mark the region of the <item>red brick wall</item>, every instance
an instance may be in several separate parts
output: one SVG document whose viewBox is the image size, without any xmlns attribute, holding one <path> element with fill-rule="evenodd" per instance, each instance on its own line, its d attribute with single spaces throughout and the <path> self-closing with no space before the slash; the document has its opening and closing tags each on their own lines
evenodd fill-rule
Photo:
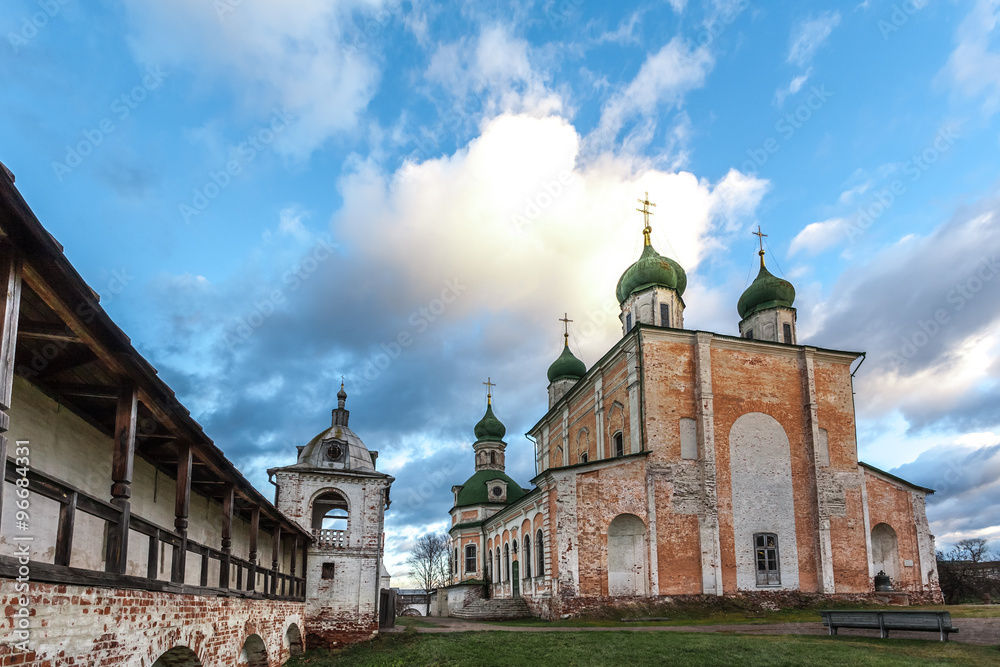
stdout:
<svg viewBox="0 0 1000 667">
<path fill-rule="evenodd" d="M 909 591 L 921 589 L 920 565 L 916 532 L 913 517 L 912 496 L 911 492 L 871 474 L 866 474 L 866 486 L 868 498 L 870 524 L 869 531 L 880 523 L 886 523 L 896 531 L 899 562 L 897 569 L 898 574 L 894 582 L 898 588 Z M 908 567 L 903 566 L 903 560 L 912 560 L 915 565 Z"/>
<path fill-rule="evenodd" d="M 270 666 L 283 664 L 290 655 L 283 639 L 287 629 L 294 622 L 305 635 L 303 602 L 253 600 L 235 597 L 214 597 L 131 590 L 31 583 L 27 593 L 18 593 L 12 580 L 0 578 L 0 603 L 4 607 L 5 643 L 0 646 L 0 664 L 33 667 L 89 666 L 150 665 L 163 653 L 176 646 L 186 646 L 196 653 L 205 667 L 230 667 L 236 664 L 245 641 L 253 634 L 260 635 L 266 647 Z M 30 611 L 30 652 L 19 662 L 22 653 L 6 642 L 14 627 L 14 613 L 22 596 L 27 597 Z"/>
</svg>

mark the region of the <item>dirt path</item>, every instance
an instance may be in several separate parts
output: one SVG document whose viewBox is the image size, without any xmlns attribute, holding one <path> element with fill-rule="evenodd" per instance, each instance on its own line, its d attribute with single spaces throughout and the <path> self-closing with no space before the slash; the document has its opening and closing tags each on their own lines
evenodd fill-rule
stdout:
<svg viewBox="0 0 1000 667">
<path fill-rule="evenodd" d="M 709 632 L 739 634 L 791 634 L 828 635 L 827 629 L 819 622 L 772 624 L 752 624 L 664 626 L 606 627 L 527 626 L 502 625 L 451 618 L 421 617 L 421 621 L 433 623 L 436 627 L 415 627 L 417 633 L 444 633 L 474 631 L 543 632 L 582 632 L 605 631 L 646 632 Z M 1000 645 L 1000 618 L 979 619 L 953 619 L 953 625 L 961 631 L 951 635 L 951 640 L 966 643 L 988 645 Z M 937 640 L 937 634 L 925 632 L 892 632 L 890 638 Z M 878 630 L 842 629 L 838 632 L 843 636 L 879 637 Z M 400 632 L 404 629 L 398 626 L 394 631 Z"/>
</svg>

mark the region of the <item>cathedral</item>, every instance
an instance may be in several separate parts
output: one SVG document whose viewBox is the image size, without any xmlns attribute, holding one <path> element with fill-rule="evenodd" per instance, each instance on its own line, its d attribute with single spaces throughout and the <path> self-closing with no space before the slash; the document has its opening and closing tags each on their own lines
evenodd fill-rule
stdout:
<svg viewBox="0 0 1000 667">
<path fill-rule="evenodd" d="M 642 202 L 644 246 L 639 259 L 625 270 L 616 287 L 623 337 L 589 368 L 570 349 L 567 329 L 561 353 L 548 369 L 548 410 L 526 434 L 533 443 L 537 474 L 526 489 L 505 473 L 505 428 L 493 412 L 492 397 L 474 432 L 475 474 L 455 487 L 451 512 L 452 583 L 438 601 L 439 613 L 462 615 L 464 609 L 513 599 L 536 616 L 555 618 L 603 605 L 658 596 L 728 596 L 790 591 L 848 599 L 880 599 L 891 602 L 940 601 L 934 543 L 925 514 L 925 496 L 932 492 L 858 460 L 853 377 L 865 354 L 803 345 L 797 340 L 794 286 L 768 271 L 761 242 L 759 274 L 737 301 L 739 337 L 684 328 L 686 275 L 679 263 L 658 253 L 651 244 L 648 195 Z"/>
</svg>

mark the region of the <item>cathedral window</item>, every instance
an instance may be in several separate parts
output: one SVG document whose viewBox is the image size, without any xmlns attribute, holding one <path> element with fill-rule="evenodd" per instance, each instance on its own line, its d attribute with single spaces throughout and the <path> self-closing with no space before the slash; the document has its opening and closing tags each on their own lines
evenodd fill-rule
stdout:
<svg viewBox="0 0 1000 667">
<path fill-rule="evenodd" d="M 476 544 L 468 544 L 465 548 L 465 573 L 472 573 L 476 572 Z"/>
<path fill-rule="evenodd" d="M 632 327 L 632 315 L 633 314 L 630 313 L 626 314 L 626 331 L 630 331 Z"/>
<path fill-rule="evenodd" d="M 778 544 L 777 535 L 770 533 L 758 533 L 754 535 L 756 570 L 756 582 L 758 587 L 769 586 L 777 586 L 781 584 L 780 577 L 780 570 L 778 556 Z"/>
<path fill-rule="evenodd" d="M 504 550 L 504 566 L 503 570 L 505 582 L 510 581 L 510 576 L 511 572 L 510 565 L 510 545 L 505 543 Z"/>
<path fill-rule="evenodd" d="M 661 326 L 666 327 L 670 327 L 669 304 L 660 304 L 660 312 Z"/>
<path fill-rule="evenodd" d="M 788 323 L 783 323 L 783 342 L 787 344 L 792 344 L 792 338 L 791 325 Z"/>
<path fill-rule="evenodd" d="M 524 578 L 531 578 L 532 575 L 531 570 L 531 544 L 529 536 L 525 535 L 522 541 L 523 547 L 523 558 L 525 566 Z"/>
<path fill-rule="evenodd" d="M 496 465 L 497 461 L 497 453 L 495 452 L 490 452 L 490 464 L 492 465 Z"/>
<path fill-rule="evenodd" d="M 501 571 L 501 553 L 498 545 L 495 552 L 495 558 L 496 564 L 494 574 L 494 579 L 497 584 L 501 582 L 502 569 Z"/>
<path fill-rule="evenodd" d="M 537 564 L 536 565 L 536 576 L 542 576 L 544 573 L 544 558 L 543 535 L 542 530 L 538 529 L 536 533 L 536 540 L 535 544 Z"/>
<path fill-rule="evenodd" d="M 623 435 L 620 430 L 613 435 L 614 456 L 619 457 L 624 456 L 624 452 Z"/>
<path fill-rule="evenodd" d="M 454 552 L 454 557 L 452 565 L 453 565 L 452 569 L 454 574 L 458 575 L 459 565 L 459 552 L 457 547 L 455 547 Z"/>
</svg>

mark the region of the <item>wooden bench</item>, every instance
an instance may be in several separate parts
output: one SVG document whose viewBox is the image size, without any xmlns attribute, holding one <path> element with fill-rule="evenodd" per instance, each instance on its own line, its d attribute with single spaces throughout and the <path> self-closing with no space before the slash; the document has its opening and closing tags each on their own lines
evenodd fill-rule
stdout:
<svg viewBox="0 0 1000 667">
<path fill-rule="evenodd" d="M 890 630 L 901 631 L 921 631 L 938 632 L 942 641 L 948 641 L 949 633 L 956 633 L 960 630 L 952 626 L 950 613 L 945 611 L 866 611 L 833 610 L 829 611 L 820 611 L 824 625 L 828 627 L 830 635 L 836 635 L 839 628 L 879 629 L 882 638 L 888 638 Z"/>
</svg>

